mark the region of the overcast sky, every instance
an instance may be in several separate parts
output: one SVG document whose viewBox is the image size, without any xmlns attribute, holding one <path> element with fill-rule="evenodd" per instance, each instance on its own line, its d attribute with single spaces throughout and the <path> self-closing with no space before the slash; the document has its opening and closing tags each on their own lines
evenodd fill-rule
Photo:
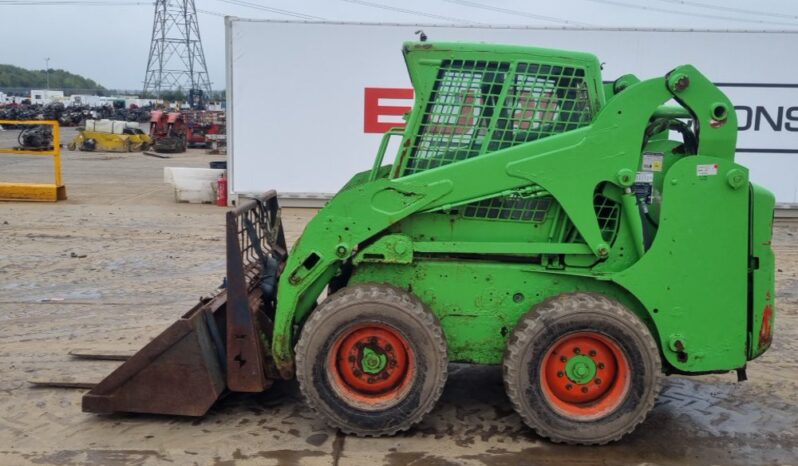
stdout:
<svg viewBox="0 0 798 466">
<path fill-rule="evenodd" d="M 531 0 L 307 0 L 303 1 L 271 0 L 195 0 L 209 73 L 214 89 L 224 88 L 224 38 L 223 15 L 288 21 L 303 18 L 334 21 L 451 24 L 519 25 L 553 27 L 632 27 L 770 30 L 798 30 L 798 2 L 792 0 L 566 0 L 540 2 Z M 131 0 L 99 0 L 95 3 L 112 4 L 105 6 L 63 5 L 54 6 L 33 5 L 37 0 L 0 0 L 0 63 L 20 66 L 31 69 L 44 69 L 46 56 L 50 58 L 50 67 L 63 69 L 86 76 L 109 88 L 140 89 L 144 77 L 152 27 L 153 2 L 127 6 Z"/>
</svg>

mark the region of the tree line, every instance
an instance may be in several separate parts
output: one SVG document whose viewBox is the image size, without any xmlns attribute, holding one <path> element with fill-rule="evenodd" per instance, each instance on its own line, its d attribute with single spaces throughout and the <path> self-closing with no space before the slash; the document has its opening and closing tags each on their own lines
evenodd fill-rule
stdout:
<svg viewBox="0 0 798 466">
<path fill-rule="evenodd" d="M 0 89 L 45 89 L 48 81 L 46 70 L 29 70 L 11 65 L 0 65 Z M 61 69 L 49 69 L 49 88 L 54 89 L 68 91 L 70 90 L 77 91 L 91 90 L 99 95 L 107 90 L 102 86 L 93 80 L 74 74 Z"/>
<path fill-rule="evenodd" d="M 90 79 L 59 69 L 51 69 L 49 71 L 49 88 L 55 90 L 63 90 L 65 95 L 82 94 L 105 96 L 118 95 L 137 95 L 143 98 L 154 98 L 159 97 L 151 93 L 142 93 L 141 89 L 136 90 L 108 89 Z M 31 89 L 47 89 L 47 70 L 28 70 L 17 66 L 0 64 L 0 91 L 10 95 L 27 96 Z M 169 101 L 185 101 L 188 93 L 180 90 L 163 90 L 159 98 Z M 205 98 L 210 101 L 219 101 L 225 99 L 225 90 L 214 90 Z"/>
</svg>

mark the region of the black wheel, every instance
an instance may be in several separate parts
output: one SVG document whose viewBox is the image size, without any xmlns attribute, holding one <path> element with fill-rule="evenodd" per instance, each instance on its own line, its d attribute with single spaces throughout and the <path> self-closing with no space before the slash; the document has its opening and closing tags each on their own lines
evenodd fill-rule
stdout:
<svg viewBox="0 0 798 466">
<path fill-rule="evenodd" d="M 594 293 L 568 293 L 542 302 L 520 319 L 509 341 L 503 364 L 505 389 L 515 409 L 526 423 L 540 435 L 553 441 L 574 444 L 604 444 L 619 439 L 640 424 L 652 408 L 662 384 L 661 361 L 657 345 L 649 330 L 638 317 L 618 302 Z"/>
<path fill-rule="evenodd" d="M 346 433 L 362 436 L 390 435 L 408 428 L 422 419 L 434 406 L 441 394 L 446 380 L 448 363 L 446 342 L 437 318 L 412 294 L 387 285 L 362 284 L 345 288 L 329 297 L 313 312 L 305 323 L 295 349 L 296 373 L 301 390 L 310 407 L 323 416 L 330 425 Z"/>
</svg>

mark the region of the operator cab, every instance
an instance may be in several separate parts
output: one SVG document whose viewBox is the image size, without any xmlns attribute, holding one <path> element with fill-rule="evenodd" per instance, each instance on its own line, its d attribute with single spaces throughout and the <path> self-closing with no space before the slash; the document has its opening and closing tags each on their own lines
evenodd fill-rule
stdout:
<svg viewBox="0 0 798 466">
<path fill-rule="evenodd" d="M 495 46 L 489 48 L 478 45 L 410 43 L 404 45 L 405 59 L 416 89 L 417 100 L 408 125 L 410 142 L 402 153 L 395 169 L 395 175 L 405 176 L 554 135 L 589 125 L 600 107 L 603 99 L 598 60 L 590 54 L 507 46 L 502 47 L 501 60 L 496 60 Z M 491 60 L 483 59 L 490 53 Z"/>
</svg>

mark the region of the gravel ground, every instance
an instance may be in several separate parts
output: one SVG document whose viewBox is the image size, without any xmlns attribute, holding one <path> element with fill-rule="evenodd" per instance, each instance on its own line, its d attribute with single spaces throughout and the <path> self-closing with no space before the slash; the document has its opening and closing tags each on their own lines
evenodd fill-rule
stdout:
<svg viewBox="0 0 798 466">
<path fill-rule="evenodd" d="M 202 419 L 138 415 L 95 416 L 80 412 L 81 390 L 32 388 L 29 379 L 66 378 L 97 381 L 115 367 L 115 362 L 72 361 L 67 352 L 80 349 L 134 351 L 219 284 L 224 272 L 223 209 L 215 206 L 175 203 L 171 188 L 161 182 L 163 166 L 206 167 L 215 157 L 193 150 L 166 160 L 134 154 L 64 152 L 64 174 L 69 200 L 56 204 L 0 203 L 0 464 L 192 464 L 363 465 L 668 464 L 798 464 L 798 364 L 790 356 L 798 351 L 798 223 L 778 222 L 776 230 L 778 316 L 773 349 L 749 365 L 749 382 L 737 383 L 733 374 L 686 378 L 670 377 L 648 420 L 620 443 L 598 448 L 557 446 L 539 438 L 521 423 L 503 392 L 499 368 L 453 365 L 443 397 L 433 412 L 417 427 L 396 437 L 364 440 L 335 433 L 304 406 L 294 383 L 281 383 L 259 396 L 235 394 L 222 400 Z M 28 157 L 0 156 L 0 181 L 46 181 L 51 174 L 48 163 Z M 289 242 L 295 240 L 314 211 L 307 209 L 285 209 L 283 213 Z M 8 144 L 12 131 L 0 132 L 0 145 Z"/>
</svg>

